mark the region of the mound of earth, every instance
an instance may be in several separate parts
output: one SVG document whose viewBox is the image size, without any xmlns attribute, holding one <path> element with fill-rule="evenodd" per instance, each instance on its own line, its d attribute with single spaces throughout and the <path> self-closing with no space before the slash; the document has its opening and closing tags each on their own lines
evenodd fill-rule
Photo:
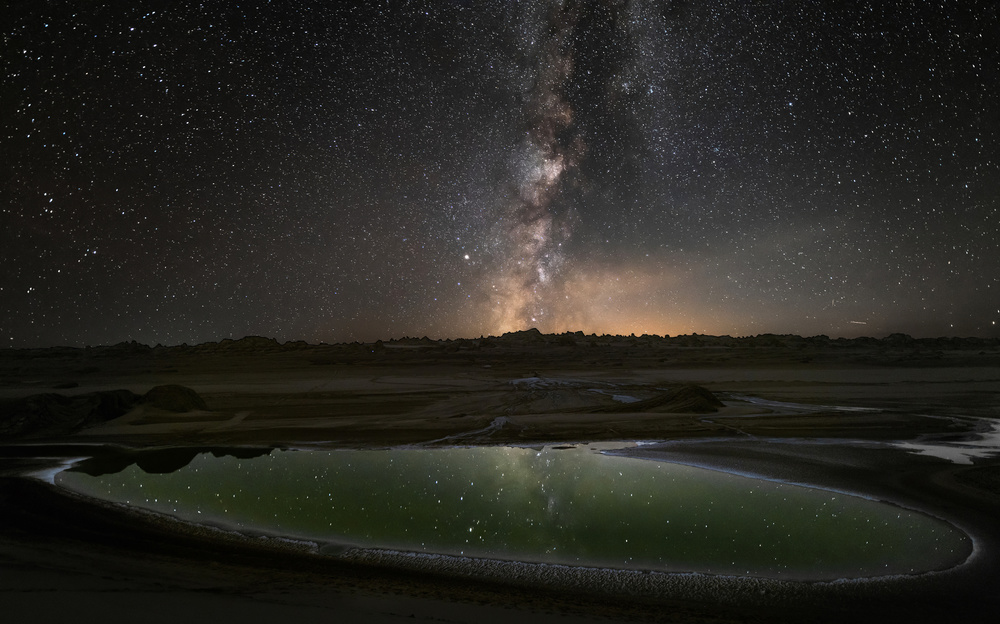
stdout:
<svg viewBox="0 0 1000 624">
<path fill-rule="evenodd" d="M 124 389 L 94 392 L 70 396 L 54 393 L 39 394 L 0 402 L 0 438 L 6 439 L 50 437 L 71 434 L 81 429 L 118 418 L 140 404 L 171 412 L 188 412 L 194 410 L 209 410 L 202 398 L 192 389 L 177 385 L 156 386 L 143 396 Z"/>
<path fill-rule="evenodd" d="M 641 401 L 601 407 L 592 411 L 599 413 L 630 413 L 645 412 L 668 413 L 713 413 L 725 405 L 708 390 L 700 386 L 689 384 L 663 394 Z"/>
<path fill-rule="evenodd" d="M 153 388 L 143 396 L 142 401 L 145 405 L 167 411 L 180 413 L 201 410 L 207 411 L 208 408 L 203 399 L 192 389 L 181 385 L 161 385 Z"/>
<path fill-rule="evenodd" d="M 84 427 L 112 420 L 124 414 L 137 404 L 141 397 L 128 390 L 112 390 L 69 396 L 53 393 L 39 394 L 0 403 L 0 438 L 38 437 L 69 434 Z"/>
</svg>

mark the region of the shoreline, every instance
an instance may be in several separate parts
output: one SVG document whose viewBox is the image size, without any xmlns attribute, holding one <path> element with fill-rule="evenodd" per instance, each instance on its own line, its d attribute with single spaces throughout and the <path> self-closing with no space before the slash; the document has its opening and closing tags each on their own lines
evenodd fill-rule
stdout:
<svg viewBox="0 0 1000 624">
<path fill-rule="evenodd" d="M 970 551 L 961 562 L 918 572 L 877 574 L 868 576 L 820 577 L 796 576 L 795 572 L 785 576 L 749 571 L 745 574 L 701 571 L 680 568 L 670 569 L 561 563 L 556 561 L 534 561 L 525 559 L 424 551 L 382 546 L 364 546 L 346 541 L 324 540 L 305 535 L 283 534 L 262 528 L 245 527 L 218 520 L 201 522 L 165 512 L 93 496 L 55 482 L 54 476 L 80 462 L 70 459 L 60 462 L 61 467 L 39 472 L 53 479 L 41 478 L 38 471 L 26 476 L 43 480 L 67 495 L 97 505 L 176 526 L 180 532 L 217 532 L 220 539 L 240 543 L 260 540 L 278 547 L 285 545 L 292 551 L 332 557 L 337 560 L 424 562 L 426 572 L 436 568 L 455 569 L 462 567 L 458 562 L 473 562 L 464 576 L 493 565 L 549 568 L 563 570 L 562 577 L 573 577 L 572 570 L 579 570 L 582 576 L 595 577 L 602 573 L 611 574 L 631 572 L 650 573 L 671 576 L 695 576 L 811 584 L 824 583 L 877 581 L 892 577 L 908 578 L 956 569 L 969 563 L 980 550 L 976 535 L 960 528 L 956 519 L 926 508 L 865 494 L 855 486 L 850 489 L 800 481 L 794 482 L 757 473 L 734 470 L 720 463 L 682 461 L 659 449 L 670 442 L 638 445 L 633 440 L 585 443 L 545 444 L 545 447 L 563 448 L 580 445 L 590 446 L 590 451 L 603 455 L 667 463 L 721 473 L 740 478 L 827 492 L 887 505 L 940 521 L 970 541 Z M 538 444 L 472 444 L 463 445 L 422 447 L 426 450 L 436 450 L 493 447 L 538 449 Z M 312 447 L 308 449 L 293 449 L 307 452 L 335 452 L 349 449 L 330 447 Z M 364 450 L 422 450 L 409 445 Z M 200 453 L 215 453 L 217 449 L 199 448 Z M 440 560 L 441 566 L 431 565 L 434 560 Z"/>
<path fill-rule="evenodd" d="M 333 558 L 322 553 L 322 545 L 312 541 L 250 534 L 230 529 L 193 524 L 153 512 L 91 498 L 29 476 L 9 477 L 23 482 L 30 478 L 57 500 L 64 517 L 74 517 L 81 509 L 102 510 L 96 514 L 110 520 L 109 526 L 127 524 L 158 539 L 162 546 L 182 545 L 194 540 L 215 557 L 249 560 L 252 571 L 241 574 L 267 573 L 275 558 L 297 566 L 306 560 L 311 571 L 297 583 L 313 584 L 333 571 L 342 575 L 362 570 L 397 597 L 428 592 L 412 585 L 416 578 L 432 578 L 435 591 L 444 592 L 446 601 L 480 603 L 480 593 L 503 589 L 505 596 L 541 595 L 544 601 L 577 600 L 581 594 L 600 601 L 612 622 L 621 619 L 655 620 L 656 606 L 668 603 L 697 604 L 707 595 L 716 596 L 711 612 L 757 610 L 778 613 L 822 607 L 829 613 L 837 612 L 848 598 L 854 611 L 860 601 L 871 614 L 886 613 L 887 605 L 910 612 L 909 621 L 933 621 L 935 617 L 924 616 L 927 605 L 915 608 L 930 587 L 938 597 L 943 586 L 955 594 L 956 602 L 976 601 L 992 573 L 1000 571 L 996 555 L 998 543 L 980 518 L 970 529 L 932 506 L 905 504 L 914 498 L 927 500 L 914 485 L 931 482 L 954 470 L 938 462 L 920 461 L 919 456 L 907 454 L 921 465 L 917 479 L 902 489 L 892 477 L 874 487 L 861 487 L 849 476 L 830 469 L 815 487 L 854 484 L 844 495 L 862 495 L 874 491 L 871 497 L 943 519 L 973 539 L 973 551 L 963 563 L 946 569 L 915 574 L 814 581 L 800 581 L 762 577 L 581 567 L 373 549 L 350 549 Z M 737 442 L 684 442 L 688 456 L 698 446 L 705 446 L 698 467 L 732 472 Z M 651 444 L 625 449 L 629 457 L 688 464 Z M 796 468 L 796 461 L 788 459 L 758 464 L 759 476 L 740 475 L 749 478 L 767 478 Z M 725 457 L 713 456 L 716 445 L 729 445 Z M 827 450 L 850 454 L 852 450 L 826 443 Z M 901 494 L 893 499 L 883 497 L 886 486 Z M 195 567 L 204 555 L 187 559 L 185 566 Z M 976 607 L 965 616 L 975 621 L 980 608 Z M 905 451 L 881 448 L 882 453 L 901 454 Z M 362 588 L 352 587 L 349 591 L 366 591 Z"/>
</svg>

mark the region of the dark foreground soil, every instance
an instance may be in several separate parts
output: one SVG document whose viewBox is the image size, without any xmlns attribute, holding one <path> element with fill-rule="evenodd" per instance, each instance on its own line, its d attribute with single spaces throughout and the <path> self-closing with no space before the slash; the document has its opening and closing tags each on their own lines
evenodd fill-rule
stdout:
<svg viewBox="0 0 1000 624">
<path fill-rule="evenodd" d="M 728 354 L 715 348 L 648 355 L 614 351 L 610 366 L 576 357 L 558 358 L 542 347 L 493 346 L 489 353 L 453 351 L 416 356 L 420 346 L 395 345 L 401 356 L 349 351 L 352 363 L 310 352 L 175 354 L 157 360 L 145 352 L 84 365 L 73 355 L 0 360 L 0 397 L 15 401 L 46 391 L 71 397 L 127 388 L 137 398 L 126 413 L 102 422 L 85 421 L 71 431 L 43 430 L 7 440 L 0 448 L 0 592 L 5 621 L 145 622 L 274 621 L 498 621 L 831 622 L 840 621 L 993 622 L 1000 605 L 1000 461 L 983 456 L 966 465 L 901 451 L 888 443 L 896 440 L 963 439 L 1000 418 L 1000 373 L 988 355 L 934 358 L 903 367 L 886 355 L 811 355 L 812 362 L 800 362 L 802 351 Z M 863 494 L 944 517 L 975 539 L 976 551 L 968 563 L 953 570 L 915 577 L 833 583 L 762 583 L 754 579 L 684 578 L 647 593 L 623 595 L 591 586 L 585 589 L 506 578 L 480 579 L 340 561 L 282 543 L 204 530 L 82 499 L 28 475 L 68 459 L 96 455 L 114 464 L 150 448 L 163 450 L 157 462 L 172 462 L 188 448 L 296 446 L 377 447 L 405 444 L 527 444 L 611 439 L 665 441 L 633 452 L 637 455 Z M 179 412 L 139 400 L 153 388 L 167 383 L 193 389 L 205 405 Z M 688 412 L 671 408 L 668 393 L 688 384 L 705 387 L 726 403 L 719 409 L 688 402 Z M 642 411 L 623 411 L 613 394 L 636 398 Z M 752 402 L 751 397 L 783 402 L 785 406 Z"/>
</svg>

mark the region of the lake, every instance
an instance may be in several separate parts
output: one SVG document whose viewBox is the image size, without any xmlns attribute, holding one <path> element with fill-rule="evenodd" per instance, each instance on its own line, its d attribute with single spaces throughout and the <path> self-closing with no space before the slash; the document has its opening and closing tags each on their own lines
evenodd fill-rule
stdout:
<svg viewBox="0 0 1000 624">
<path fill-rule="evenodd" d="M 278 450 L 250 459 L 201 453 L 183 467 L 167 474 L 148 474 L 134 464 L 117 473 L 94 476 L 68 470 L 58 474 L 55 483 L 90 496 L 127 504 L 191 522 L 317 542 L 320 546 L 397 550 L 483 558 L 583 566 L 802 579 L 830 579 L 918 573 L 958 565 L 972 552 L 970 538 L 948 523 L 919 512 L 860 497 L 796 485 L 772 482 L 670 463 L 615 456 L 588 445 L 535 447 L 492 447 L 314 451 Z"/>
</svg>

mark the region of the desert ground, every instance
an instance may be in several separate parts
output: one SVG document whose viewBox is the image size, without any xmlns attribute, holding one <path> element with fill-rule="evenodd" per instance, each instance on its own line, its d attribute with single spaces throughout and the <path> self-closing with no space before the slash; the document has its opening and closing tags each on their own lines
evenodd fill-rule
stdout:
<svg viewBox="0 0 1000 624">
<path fill-rule="evenodd" d="M 530 330 L 500 337 L 455 341 L 412 339 L 349 345 L 282 344 L 261 338 L 156 348 L 128 342 L 110 347 L 0 350 L 0 599 L 12 621 L 214 621 L 223 618 L 250 623 L 295 617 L 311 621 L 562 621 L 768 622 L 877 621 L 994 621 L 1000 598 L 1000 341 L 968 339 L 915 340 L 906 336 L 848 341 L 778 335 L 743 339 L 690 336 L 676 338 L 546 335 Z M 970 536 L 975 549 L 961 566 L 926 574 L 875 579 L 814 582 L 652 573 L 627 589 L 584 574 L 572 582 L 549 580 L 543 565 L 518 575 L 422 568 L 394 558 L 353 560 L 331 557 L 305 545 L 211 530 L 77 496 L 50 483 L 53 472 L 78 460 L 162 470 L 185 464 L 196 452 L 253 453 L 273 448 L 359 448 L 558 444 L 599 441 L 645 441 L 631 455 L 858 494 L 943 518 Z"/>
</svg>

